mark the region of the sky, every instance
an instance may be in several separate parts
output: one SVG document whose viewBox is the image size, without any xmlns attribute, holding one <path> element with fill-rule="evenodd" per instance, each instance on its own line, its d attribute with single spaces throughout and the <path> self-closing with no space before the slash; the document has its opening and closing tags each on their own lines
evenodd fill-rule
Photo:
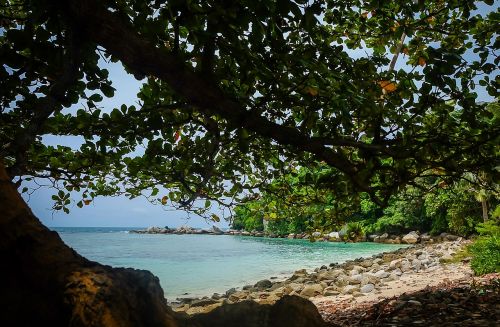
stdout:
<svg viewBox="0 0 500 327">
<path fill-rule="evenodd" d="M 223 220 L 219 223 L 209 222 L 193 214 L 189 215 L 185 211 L 175 210 L 165 210 L 163 206 L 150 204 L 145 198 L 137 198 L 130 200 L 124 196 L 110 197 L 97 197 L 90 205 L 79 208 L 74 204 L 70 206 L 70 215 L 60 211 L 55 211 L 51 209 L 53 202 L 50 197 L 58 191 L 50 188 L 41 188 L 30 195 L 24 192 L 23 196 L 35 214 L 46 226 L 53 227 L 138 227 L 159 226 L 178 227 L 184 225 L 201 228 L 209 228 L 213 225 L 220 227 L 228 227 L 228 223 Z M 103 67 L 109 70 L 109 76 L 116 90 L 114 98 L 104 98 L 100 105 L 107 111 L 118 107 L 122 104 L 131 105 L 137 104 L 137 94 L 142 84 L 131 75 L 127 74 L 119 63 L 109 63 L 101 62 Z M 75 147 L 79 147 L 82 139 L 77 137 L 68 137 L 44 136 L 43 142 L 47 144 L 58 144 Z M 359 50 L 350 54 L 354 57 L 366 56 L 365 50 Z M 485 101 L 492 100 L 482 91 L 479 95 Z M 491 10 L 493 8 L 480 8 L 479 12 Z M 498 9 L 498 4 L 493 6 L 494 10 Z M 222 216 L 220 212 L 215 212 Z"/>
</svg>

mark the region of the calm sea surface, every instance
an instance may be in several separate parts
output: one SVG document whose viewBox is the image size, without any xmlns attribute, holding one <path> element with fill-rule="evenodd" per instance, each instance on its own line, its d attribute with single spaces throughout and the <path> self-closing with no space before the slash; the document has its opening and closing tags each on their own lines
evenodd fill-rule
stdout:
<svg viewBox="0 0 500 327">
<path fill-rule="evenodd" d="M 129 228 L 52 228 L 60 234 L 64 242 L 89 259 L 116 267 L 129 267 L 148 270 L 158 276 L 168 301 L 180 297 L 210 295 L 214 292 L 224 293 L 227 289 L 254 283 L 259 280 L 273 277 L 284 278 L 301 268 L 312 269 L 334 262 L 340 263 L 351 259 L 370 256 L 377 253 L 394 250 L 403 246 L 374 243 L 336 243 L 320 242 L 312 243 L 306 240 L 296 240 L 214 235 L 175 235 L 153 234 L 128 234 Z"/>
</svg>

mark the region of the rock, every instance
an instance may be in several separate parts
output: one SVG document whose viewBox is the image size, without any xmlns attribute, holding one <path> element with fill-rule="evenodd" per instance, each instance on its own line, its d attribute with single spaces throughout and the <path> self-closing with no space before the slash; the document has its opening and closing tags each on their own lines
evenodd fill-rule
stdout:
<svg viewBox="0 0 500 327">
<path fill-rule="evenodd" d="M 396 269 L 397 268 L 401 267 L 401 261 L 403 260 L 399 259 L 395 259 L 397 260 L 392 260 L 389 265 L 389 269 L 392 270 Z"/>
<path fill-rule="evenodd" d="M 340 237 L 339 232 L 330 232 L 328 235 L 328 236 L 330 239 L 334 239 L 335 240 L 340 239 Z"/>
<path fill-rule="evenodd" d="M 255 288 L 259 290 L 263 290 L 271 287 L 273 284 L 270 280 L 264 279 L 266 280 L 261 280 L 257 282 L 254 286 Z"/>
<path fill-rule="evenodd" d="M 349 284 L 353 285 L 354 284 L 361 284 L 363 277 L 361 274 L 354 274 L 356 275 L 352 275 L 349 279 Z"/>
<path fill-rule="evenodd" d="M 372 292 L 375 288 L 376 287 L 372 284 L 367 284 L 365 285 L 360 288 L 360 292 L 363 293 L 368 293 Z"/>
<path fill-rule="evenodd" d="M 337 288 L 338 287 L 332 286 L 327 286 L 323 291 L 323 295 L 326 296 L 334 296 L 340 294 L 340 293 Z"/>
<path fill-rule="evenodd" d="M 359 291 L 360 287 L 359 286 L 351 285 L 347 285 L 347 287 L 346 285 L 342 291 L 342 294 L 350 294 L 354 292 L 355 291 Z"/>
<path fill-rule="evenodd" d="M 385 278 L 389 276 L 389 273 L 383 270 L 381 270 L 374 273 L 375 276 L 380 279 Z"/>
<path fill-rule="evenodd" d="M 291 283 L 287 285 L 289 286 L 287 287 L 289 287 L 295 292 L 299 293 L 304 287 L 304 285 L 300 283 Z"/>
<path fill-rule="evenodd" d="M 411 270 L 411 265 L 409 261 L 408 260 L 404 260 L 401 262 L 401 266 L 400 268 L 402 272 L 406 272 L 410 270 Z"/>
<path fill-rule="evenodd" d="M 309 301 L 296 296 L 285 296 L 273 305 L 267 304 L 259 304 L 254 301 L 245 301 L 230 305 L 216 308 L 209 312 L 196 315 L 189 317 L 189 326 L 193 326 L 206 327 L 211 326 L 266 327 L 297 327 L 301 326 L 316 327 L 324 327 L 328 326 L 322 319 L 316 307 Z"/>
<path fill-rule="evenodd" d="M 455 235 L 449 234 L 447 234 L 445 239 L 449 241 L 454 241 L 459 239 L 460 237 Z"/>
<path fill-rule="evenodd" d="M 380 242 L 384 242 L 388 237 L 389 235 L 386 233 L 383 234 L 379 236 L 379 240 Z"/>
<path fill-rule="evenodd" d="M 214 225 L 213 224 L 211 231 L 215 234 L 222 234 L 224 233 L 221 229 Z"/>
<path fill-rule="evenodd" d="M 379 235 L 375 234 L 372 234 L 367 236 L 368 240 L 374 242 L 377 237 L 378 239 Z"/>
<path fill-rule="evenodd" d="M 334 282 L 335 285 L 339 287 L 343 287 L 349 284 L 349 280 L 347 276 L 342 275 L 342 276 L 337 277 Z"/>
<path fill-rule="evenodd" d="M 234 302 L 238 302 L 238 301 L 247 299 L 247 298 L 250 293 L 249 291 L 238 291 L 233 293 L 228 297 L 228 299 Z"/>
<path fill-rule="evenodd" d="M 289 239 L 294 239 L 295 238 L 295 234 L 291 233 L 286 237 Z"/>
<path fill-rule="evenodd" d="M 414 259 L 411 264 L 412 269 L 418 272 L 421 268 L 421 264 L 422 265 L 420 260 L 416 259 Z"/>
<path fill-rule="evenodd" d="M 368 284 L 370 283 L 375 284 L 379 282 L 380 278 L 378 277 L 373 273 L 364 273 L 363 276 L 362 285 Z"/>
<path fill-rule="evenodd" d="M 440 262 L 444 262 L 451 261 L 453 258 L 453 256 L 447 253 L 443 255 L 439 260 Z"/>
<path fill-rule="evenodd" d="M 300 293 L 301 296 L 309 298 L 317 295 L 322 294 L 323 290 L 323 286 L 319 284 L 308 284 L 310 285 L 306 285 Z"/>
<path fill-rule="evenodd" d="M 415 244 L 419 242 L 420 237 L 416 231 L 413 231 L 407 234 L 402 238 L 402 242 L 408 244 Z"/>
<path fill-rule="evenodd" d="M 236 289 L 234 288 L 232 288 L 228 290 L 225 292 L 226 297 L 229 297 L 230 295 L 235 293 L 236 291 Z"/>
<path fill-rule="evenodd" d="M 373 261 L 369 259 L 367 259 L 363 261 L 360 264 L 360 266 L 364 268 L 368 268 L 372 266 L 373 265 Z"/>
<path fill-rule="evenodd" d="M 431 236 L 429 234 L 425 233 L 421 235 L 420 238 L 421 242 L 427 242 L 431 240 Z"/>
<path fill-rule="evenodd" d="M 197 300 L 193 300 L 190 304 L 190 307 L 197 307 L 206 306 L 214 304 L 219 303 L 219 301 L 212 299 L 195 299 Z"/>
<path fill-rule="evenodd" d="M 312 237 L 316 238 L 321 237 L 322 233 L 321 235 L 321 232 L 313 232 L 312 235 Z"/>
</svg>

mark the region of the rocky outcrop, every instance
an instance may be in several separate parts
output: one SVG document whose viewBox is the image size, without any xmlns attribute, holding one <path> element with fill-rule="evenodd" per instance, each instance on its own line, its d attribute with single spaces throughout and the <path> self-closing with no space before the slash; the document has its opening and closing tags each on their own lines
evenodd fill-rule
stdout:
<svg viewBox="0 0 500 327">
<path fill-rule="evenodd" d="M 317 308 L 309 301 L 296 296 L 285 296 L 273 305 L 261 304 L 260 305 L 253 301 L 245 301 L 231 305 L 219 307 L 208 313 L 192 316 L 190 319 L 191 326 L 195 327 L 222 326 L 255 327 L 301 327 L 305 326 L 314 327 L 321 327 L 332 326 L 325 323 L 318 312 Z"/>
</svg>

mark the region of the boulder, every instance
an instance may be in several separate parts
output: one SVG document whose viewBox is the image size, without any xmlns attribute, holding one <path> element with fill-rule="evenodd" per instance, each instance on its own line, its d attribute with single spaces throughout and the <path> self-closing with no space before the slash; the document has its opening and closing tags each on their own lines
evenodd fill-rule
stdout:
<svg viewBox="0 0 500 327">
<path fill-rule="evenodd" d="M 418 272 L 421 268 L 422 264 L 420 260 L 416 259 L 414 259 L 411 264 L 413 270 L 417 271 Z"/>
<path fill-rule="evenodd" d="M 271 287 L 273 284 L 270 280 L 264 279 L 266 280 L 261 280 L 254 284 L 254 288 L 258 289 L 259 290 L 263 290 Z"/>
<path fill-rule="evenodd" d="M 372 284 L 367 284 L 365 285 L 360 288 L 360 292 L 363 293 L 368 293 L 372 292 L 375 288 L 376 287 Z"/>
<path fill-rule="evenodd" d="M 339 232 L 330 232 L 328 235 L 329 238 L 334 239 L 340 239 L 340 237 Z"/>
<path fill-rule="evenodd" d="M 313 232 L 312 235 L 312 237 L 316 238 L 321 237 L 321 232 Z"/>
<path fill-rule="evenodd" d="M 317 295 L 322 294 L 324 288 L 323 287 L 321 284 L 308 284 L 310 285 L 305 285 L 301 292 L 300 293 L 301 296 L 309 298 Z"/>
<path fill-rule="evenodd" d="M 207 313 L 203 313 L 191 316 L 186 319 L 190 326 L 206 327 L 211 326 L 266 327 L 297 327 L 301 326 L 316 327 L 324 327 L 328 326 L 322 319 L 316 307 L 309 301 L 296 296 L 285 296 L 273 305 L 267 304 L 260 304 L 253 301 L 245 301 L 230 305 L 221 306 Z"/>
<path fill-rule="evenodd" d="M 363 277 L 361 274 L 354 274 L 356 275 L 352 275 L 349 279 L 349 284 L 353 285 L 354 284 L 361 284 Z"/>
<path fill-rule="evenodd" d="M 397 260 L 392 260 L 389 265 L 389 269 L 392 270 L 396 269 L 397 268 L 401 267 L 401 259 L 395 259 Z"/>
<path fill-rule="evenodd" d="M 389 276 L 389 273 L 383 270 L 381 270 L 374 273 L 374 275 L 378 278 L 380 279 L 385 278 Z"/>
<path fill-rule="evenodd" d="M 375 238 L 374 241 L 380 243 L 384 243 L 387 239 L 389 235 L 386 233 L 383 234 Z"/>
<path fill-rule="evenodd" d="M 408 244 L 415 244 L 419 242 L 420 237 L 416 231 L 413 231 L 407 234 L 402 238 L 402 242 Z"/>
</svg>

